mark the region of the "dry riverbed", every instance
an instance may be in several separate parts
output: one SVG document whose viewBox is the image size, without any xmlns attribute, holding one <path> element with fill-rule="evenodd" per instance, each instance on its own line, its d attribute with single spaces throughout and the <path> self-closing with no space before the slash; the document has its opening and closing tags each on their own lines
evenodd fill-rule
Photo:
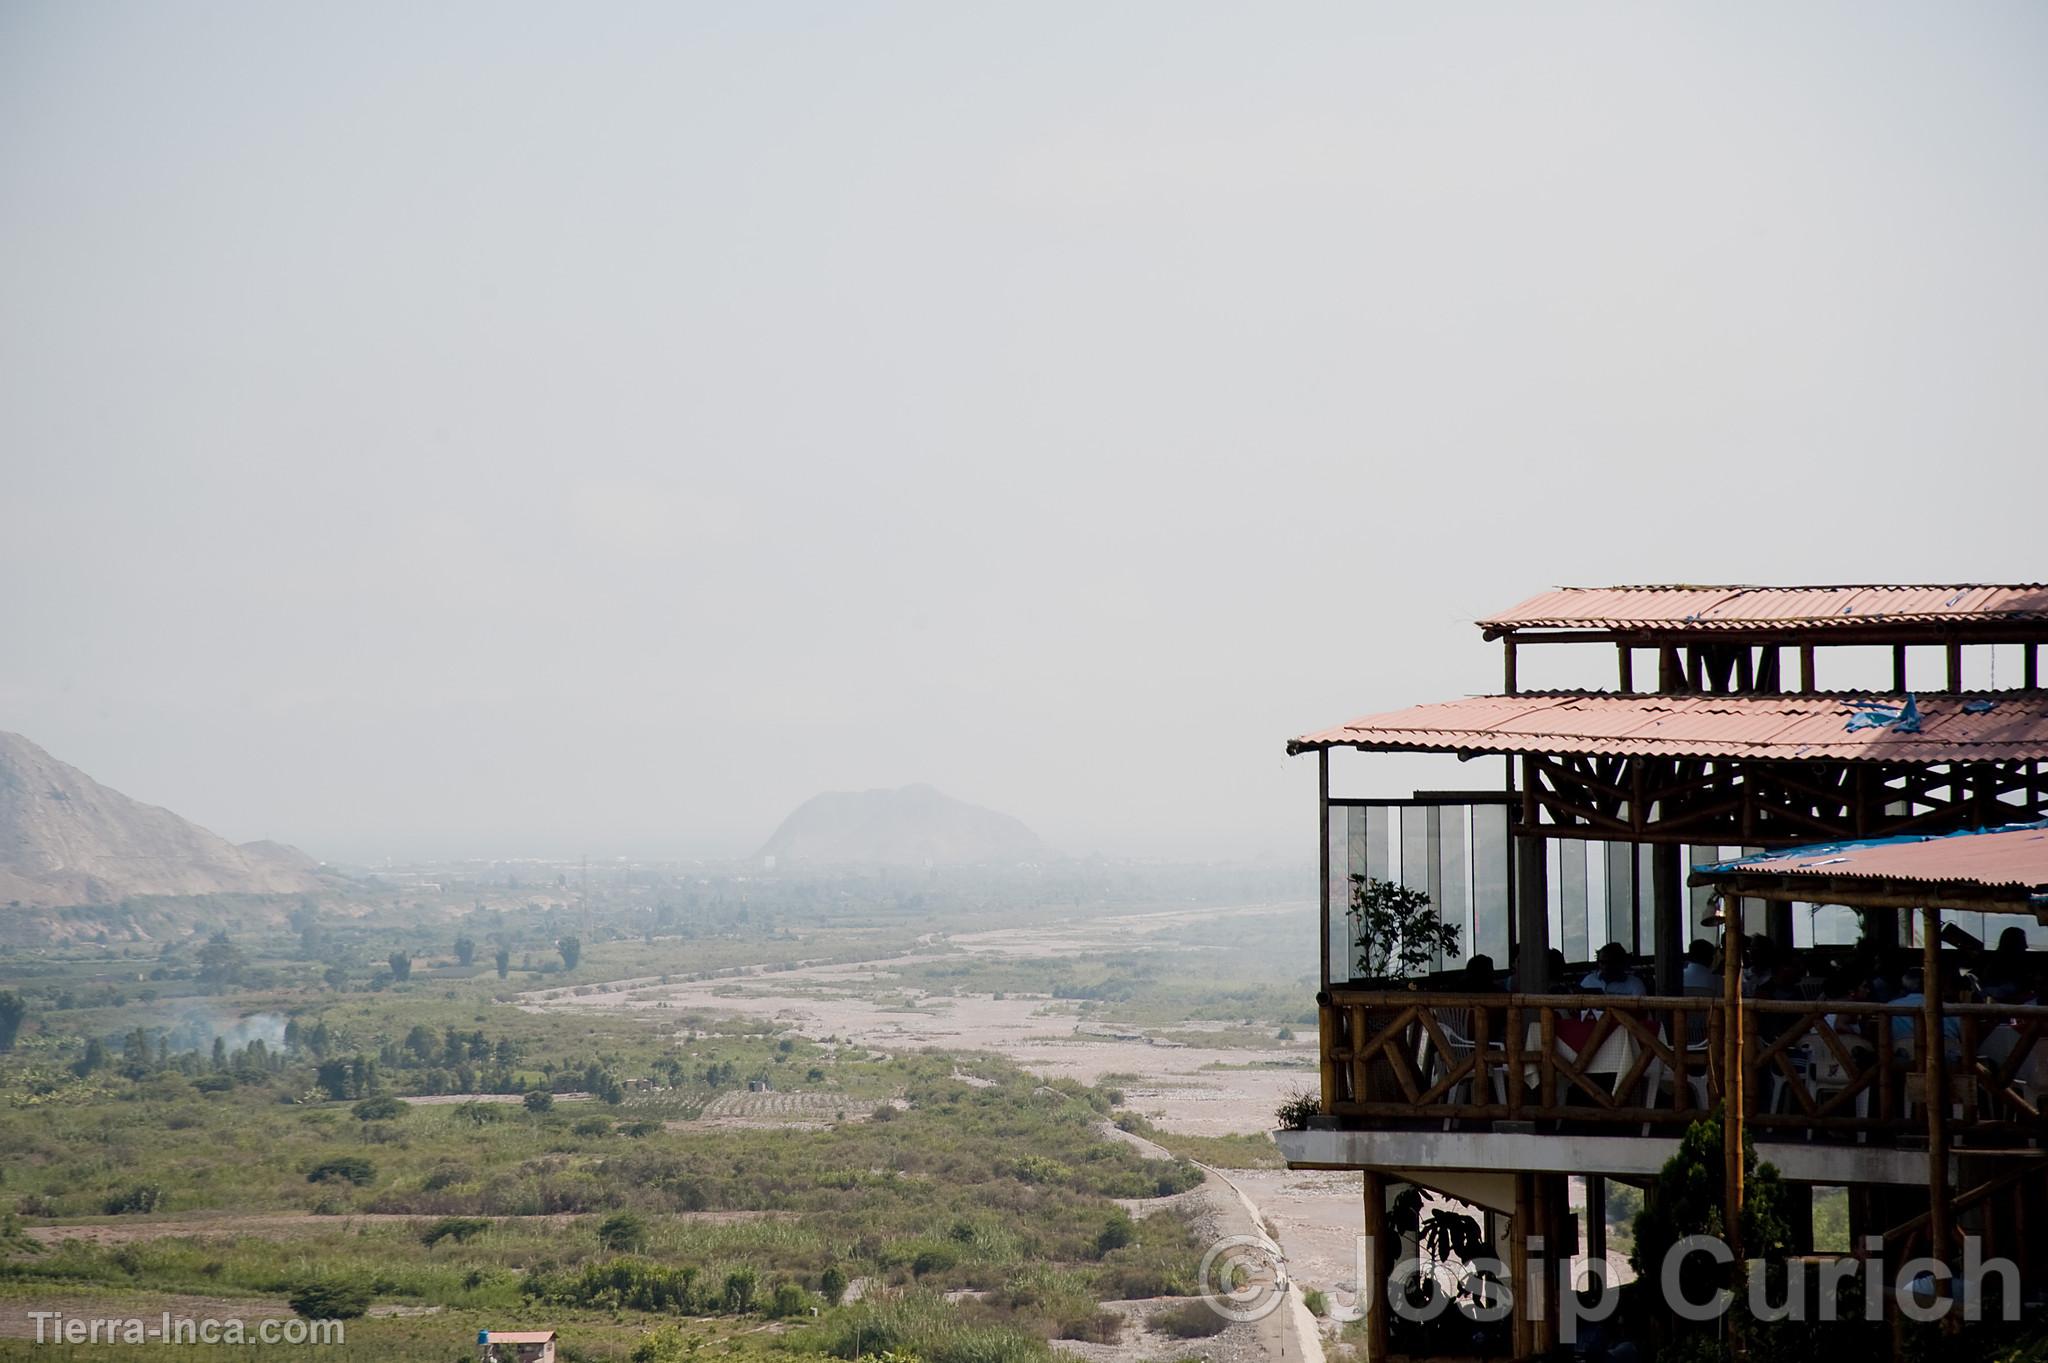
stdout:
<svg viewBox="0 0 2048 1363">
<path fill-rule="evenodd" d="M 673 1009 L 733 1014 L 775 1023 L 804 1036 L 882 1052 L 931 1049 L 997 1052 L 1036 1074 L 1093 1083 L 1116 1074 L 1129 1107 L 1167 1131 L 1203 1137 L 1266 1132 L 1282 1099 L 1315 1083 L 1312 1040 L 1254 1046 L 1200 1045 L 1204 1024 L 1176 1023 L 1170 1043 L 1155 1030 L 1105 1025 L 1082 1016 L 1073 1003 L 1043 996 L 972 994 L 925 995 L 887 987 L 890 968 L 940 956 L 913 955 L 691 981 L 627 980 L 604 987 L 540 991 L 524 996 L 522 1006 L 534 1011 Z M 1217 1363 L 1286 1358 L 1320 1363 L 1323 1353 L 1315 1322 L 1302 1304 L 1302 1289 L 1353 1289 L 1352 1243 L 1364 1226 L 1357 1176 L 1313 1172 L 1212 1170 L 1205 1186 L 1190 1194 L 1217 1235 L 1271 1234 L 1280 1247 L 1291 1288 L 1285 1305 L 1260 1322 L 1237 1324 L 1209 1339 L 1184 1340 L 1161 1336 L 1144 1326 L 1160 1303 L 1108 1303 L 1133 1321 L 1119 1345 L 1061 1343 L 1059 1348 L 1098 1363 L 1132 1363 L 1154 1357 L 1199 1357 Z M 1252 906 L 1238 909 L 1157 912 L 959 935 L 947 939 L 954 949 L 1014 957 L 1048 957 L 1141 948 L 1149 936 L 1165 942 L 1188 923 L 1236 916 L 1254 933 L 1263 917 L 1302 912 L 1298 906 Z"/>
</svg>

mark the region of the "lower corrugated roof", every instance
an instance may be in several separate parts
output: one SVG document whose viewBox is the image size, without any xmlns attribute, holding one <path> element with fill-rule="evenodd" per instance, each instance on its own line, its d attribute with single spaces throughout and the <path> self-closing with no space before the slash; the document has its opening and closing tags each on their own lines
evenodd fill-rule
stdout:
<svg viewBox="0 0 2048 1363">
<path fill-rule="evenodd" d="M 2016 888 L 2032 892 L 2048 886 L 2048 821 L 1988 830 L 1975 830 L 1945 835 L 1846 842 L 1804 847 L 1698 868 L 1693 878 L 1700 881 L 1738 881 L 1744 875 L 1801 875 L 1843 879 L 1865 879 L 1932 884 L 1965 884 Z"/>
<path fill-rule="evenodd" d="M 1364 717 L 1289 741 L 1289 754 L 1341 746 L 1380 751 L 1433 751 L 1475 754 L 1634 755 L 1738 759 L 1865 761 L 1925 763 L 2048 760 L 2048 697 L 2038 693 L 1916 695 L 1918 730 L 1882 720 L 1905 707 L 1908 697 L 1825 695 L 1627 695 L 1571 692 L 1472 697 Z"/>
</svg>

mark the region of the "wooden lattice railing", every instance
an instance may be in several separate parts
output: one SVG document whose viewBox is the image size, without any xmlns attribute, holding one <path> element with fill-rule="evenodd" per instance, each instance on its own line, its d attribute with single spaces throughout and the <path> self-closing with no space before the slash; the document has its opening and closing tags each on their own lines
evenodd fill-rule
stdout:
<svg viewBox="0 0 2048 1363">
<path fill-rule="evenodd" d="M 1727 1007 L 1719 998 L 1337 990 L 1327 993 L 1320 1013 L 1324 1112 L 1368 1125 L 1484 1128 L 1500 1121 L 1558 1122 L 1635 1134 L 1647 1128 L 1682 1126 L 1722 1103 Z M 1911 1140 L 1925 1133 L 1925 1014 L 1916 1006 L 1826 1001 L 1743 1000 L 1743 1105 L 1756 1139 Z M 2048 1009 L 1953 1004 L 1945 1022 L 1951 1138 L 1963 1147 L 2010 1148 L 2036 1145 L 2048 1131 L 2041 1086 L 2048 1083 Z"/>
</svg>

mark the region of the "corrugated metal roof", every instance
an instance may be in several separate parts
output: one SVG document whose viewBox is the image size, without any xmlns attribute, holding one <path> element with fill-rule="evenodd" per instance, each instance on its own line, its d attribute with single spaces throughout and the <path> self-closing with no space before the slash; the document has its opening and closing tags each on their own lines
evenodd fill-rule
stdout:
<svg viewBox="0 0 2048 1363">
<path fill-rule="evenodd" d="M 1557 589 L 1534 596 L 1509 610 L 1476 622 L 1492 634 L 1530 628 L 1628 630 L 1791 630 L 1851 626 L 2048 620 L 2048 586 L 2037 584 L 2002 585 L 1854 585 L 1794 587 L 1727 586 L 1635 586 Z"/>
<path fill-rule="evenodd" d="M 1860 760 L 1919 763 L 2048 760 L 2048 697 L 2038 693 L 1918 696 L 1919 732 L 1879 726 L 1849 730 L 1851 719 L 1877 705 L 1900 706 L 1904 699 L 1845 695 L 1723 696 L 1626 695 L 1573 692 L 1474 697 L 1373 715 L 1290 741 L 1289 753 L 1340 746 L 1385 751 L 1621 755 L 1780 760 Z M 1964 706 L 1989 701 L 1990 709 L 1968 714 Z"/>
<path fill-rule="evenodd" d="M 1920 883 L 1972 884 L 2034 891 L 2048 886 L 2048 821 L 1988 830 L 1976 830 L 1946 835 L 1835 843 L 1803 847 L 1699 868 L 1694 875 L 1701 880 L 1739 879 L 1743 874 L 1824 876 L 1832 879 L 1863 878 Z"/>
</svg>

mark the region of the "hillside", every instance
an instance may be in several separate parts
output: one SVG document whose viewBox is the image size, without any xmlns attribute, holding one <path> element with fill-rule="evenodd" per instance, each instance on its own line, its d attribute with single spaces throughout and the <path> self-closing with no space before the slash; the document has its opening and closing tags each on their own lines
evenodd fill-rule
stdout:
<svg viewBox="0 0 2048 1363">
<path fill-rule="evenodd" d="M 0 906 L 31 908 L 115 902 L 128 897 L 295 893 L 315 888 L 314 862 L 295 849 L 273 841 L 237 846 L 167 810 L 142 803 L 102 785 L 18 735 L 0 731 Z"/>
<path fill-rule="evenodd" d="M 789 815 L 763 847 L 760 855 L 776 857 L 780 864 L 844 865 L 859 864 L 912 865 L 951 865 L 1043 859 L 1050 852 L 1031 829 L 1012 816 L 954 799 L 927 785 L 910 785 L 899 789 L 825 793 L 811 798 Z"/>
</svg>

